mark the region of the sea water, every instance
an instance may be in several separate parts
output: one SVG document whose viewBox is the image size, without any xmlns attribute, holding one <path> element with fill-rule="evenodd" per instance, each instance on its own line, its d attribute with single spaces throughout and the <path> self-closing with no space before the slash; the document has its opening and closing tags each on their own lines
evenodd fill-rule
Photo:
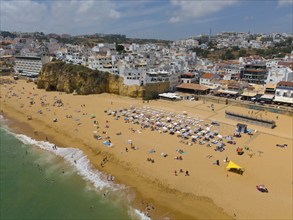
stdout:
<svg viewBox="0 0 293 220">
<path fill-rule="evenodd" d="M 73 148 L 58 148 L 54 151 L 51 143 L 38 141 L 24 135 L 14 134 L 1 125 L 0 133 L 0 219 L 98 219 L 148 219 L 141 212 L 129 206 L 129 192 L 126 186 L 116 184 L 108 181 L 104 174 L 94 169 L 87 158 L 80 150 Z"/>
</svg>

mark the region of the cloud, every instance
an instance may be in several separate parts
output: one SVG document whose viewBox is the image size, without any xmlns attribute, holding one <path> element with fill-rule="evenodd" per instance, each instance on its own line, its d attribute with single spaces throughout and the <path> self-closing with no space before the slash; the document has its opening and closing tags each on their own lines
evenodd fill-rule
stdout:
<svg viewBox="0 0 293 220">
<path fill-rule="evenodd" d="M 121 14 L 116 8 L 116 6 L 113 2 L 107 1 L 101 1 L 89 0 L 85 1 L 79 0 L 61 1 L 46 1 L 38 2 L 30 0 L 22 1 L 11 1 L 1 0 L 1 29 L 5 30 L 36 31 L 34 30 L 53 32 L 60 32 L 62 33 L 82 29 L 80 30 L 90 27 L 94 30 L 99 29 L 96 27 L 102 26 L 106 23 L 120 18 Z"/>
<path fill-rule="evenodd" d="M 171 0 L 171 4 L 175 7 L 179 8 L 170 19 L 169 21 L 172 23 L 180 22 L 189 19 L 194 18 L 198 18 L 206 16 L 219 11 L 229 6 L 236 4 L 239 0 L 225 0 L 227 1 L 215 0 L 212 1 L 208 0 L 199 0 L 195 1 L 181 0 Z"/>
<path fill-rule="evenodd" d="M 16 2 L 8 1 L 2 1 L 1 4 L 1 23 L 2 29 L 5 27 L 9 26 L 13 27 L 20 26 L 28 27 L 26 26 L 32 25 L 32 26 L 36 25 L 38 21 L 43 19 L 47 9 L 47 6 L 43 4 L 37 2 L 29 1 L 14 1 Z"/>
<path fill-rule="evenodd" d="M 278 6 L 283 7 L 284 6 L 293 5 L 293 0 L 278 0 Z"/>
</svg>

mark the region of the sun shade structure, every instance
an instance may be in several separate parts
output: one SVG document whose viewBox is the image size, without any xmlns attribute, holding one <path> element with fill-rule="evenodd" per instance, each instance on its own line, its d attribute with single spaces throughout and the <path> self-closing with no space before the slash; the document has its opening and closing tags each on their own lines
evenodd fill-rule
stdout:
<svg viewBox="0 0 293 220">
<path fill-rule="evenodd" d="M 244 171 L 244 168 L 243 168 L 231 161 L 230 161 L 226 168 L 228 171 L 234 172 L 242 175 Z"/>
</svg>

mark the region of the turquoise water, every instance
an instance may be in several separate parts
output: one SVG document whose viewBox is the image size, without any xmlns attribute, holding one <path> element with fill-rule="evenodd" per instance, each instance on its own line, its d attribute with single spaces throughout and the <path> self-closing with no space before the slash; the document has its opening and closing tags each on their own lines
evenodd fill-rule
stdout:
<svg viewBox="0 0 293 220">
<path fill-rule="evenodd" d="M 118 202 L 113 194 L 116 192 L 100 191 L 94 184 L 84 180 L 78 173 L 76 169 L 62 158 L 55 155 L 32 144 L 25 144 L 19 140 L 12 134 L 3 129 L 3 126 L 0 130 L 0 172 L 0 219 L 92 219 L 130 219 L 128 207 L 120 201 Z"/>
</svg>

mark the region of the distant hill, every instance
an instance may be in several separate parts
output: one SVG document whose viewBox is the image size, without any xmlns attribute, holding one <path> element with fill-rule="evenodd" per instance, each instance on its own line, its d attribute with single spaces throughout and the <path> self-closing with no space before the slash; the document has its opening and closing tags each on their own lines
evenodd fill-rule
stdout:
<svg viewBox="0 0 293 220">
<path fill-rule="evenodd" d="M 131 38 L 127 38 L 126 35 L 114 34 L 98 34 L 86 35 L 72 36 L 68 36 L 64 37 L 65 35 L 52 34 L 52 33 L 46 35 L 41 32 L 34 32 L 30 33 L 21 33 L 22 37 L 27 38 L 31 37 L 32 38 L 40 40 L 49 40 L 50 38 L 54 38 L 59 41 L 57 42 L 64 43 L 80 45 L 85 45 L 90 47 L 94 46 L 98 43 L 113 43 L 122 44 L 133 43 L 142 44 L 149 43 L 168 44 L 172 41 L 167 40 L 157 39 L 149 39 Z M 8 31 L 0 31 L 0 36 L 13 38 L 18 37 L 16 36 L 18 35 Z"/>
</svg>

